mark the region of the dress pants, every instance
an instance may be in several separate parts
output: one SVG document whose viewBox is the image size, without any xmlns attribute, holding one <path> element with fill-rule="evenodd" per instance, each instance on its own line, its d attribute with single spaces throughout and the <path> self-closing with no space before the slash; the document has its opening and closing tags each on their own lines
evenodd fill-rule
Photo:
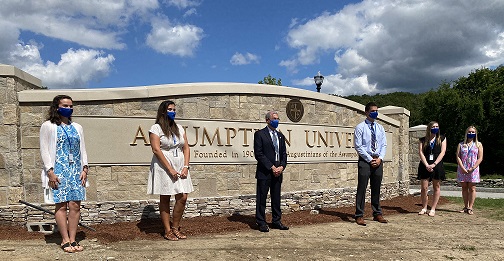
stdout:
<svg viewBox="0 0 504 261">
<path fill-rule="evenodd" d="M 371 167 L 371 164 L 367 162 L 363 159 L 359 157 L 358 166 L 358 181 L 356 197 L 356 208 L 355 217 L 361 217 L 364 215 L 365 201 L 366 192 L 368 181 L 370 181 L 371 195 L 371 203 L 373 212 L 373 216 L 381 215 L 382 213 L 380 202 L 380 192 L 381 184 L 383 176 L 383 162 L 376 168 Z"/>
<path fill-rule="evenodd" d="M 259 226 L 267 224 L 265 215 L 267 195 L 268 195 L 268 190 L 270 190 L 271 199 L 272 217 L 272 222 L 276 223 L 281 221 L 281 211 L 280 207 L 281 197 L 281 177 L 273 177 L 270 179 L 257 179 L 256 198 L 256 222 Z"/>
</svg>

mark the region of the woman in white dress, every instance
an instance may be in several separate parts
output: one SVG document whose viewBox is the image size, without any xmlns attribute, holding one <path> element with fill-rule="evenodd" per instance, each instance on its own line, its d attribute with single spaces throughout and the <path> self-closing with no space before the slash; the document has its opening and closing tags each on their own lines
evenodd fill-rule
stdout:
<svg viewBox="0 0 504 261">
<path fill-rule="evenodd" d="M 148 180 L 148 194 L 153 194 L 160 195 L 160 200 L 159 207 L 161 219 L 164 227 L 164 238 L 168 240 L 173 240 L 186 239 L 187 237 L 180 232 L 180 222 L 184 211 L 187 198 L 187 194 L 194 190 L 189 173 L 189 169 L 190 151 L 185 132 L 182 126 L 175 123 L 176 108 L 174 102 L 170 101 L 165 101 L 160 104 L 157 112 L 156 121 L 149 131 L 150 142 L 153 154 Z M 175 194 L 175 204 L 173 208 L 172 223 L 170 226 L 170 197 Z"/>
</svg>

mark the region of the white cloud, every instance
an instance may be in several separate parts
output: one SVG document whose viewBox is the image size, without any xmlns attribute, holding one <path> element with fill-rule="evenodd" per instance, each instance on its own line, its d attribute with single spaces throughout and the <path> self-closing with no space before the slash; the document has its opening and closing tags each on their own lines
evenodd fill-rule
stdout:
<svg viewBox="0 0 504 261">
<path fill-rule="evenodd" d="M 51 88 L 85 88 L 87 83 L 91 81 L 97 81 L 108 75 L 112 63 L 115 59 L 113 55 L 105 55 L 103 52 L 95 50 L 87 50 L 81 49 L 77 50 L 69 49 L 67 52 L 61 55 L 61 60 L 56 64 L 50 61 L 45 64 L 35 62 L 20 68 L 41 79 L 44 86 Z M 26 54 L 33 54 L 33 58 L 37 56 L 39 50 L 33 50 L 34 46 L 20 48 L 26 50 Z"/>
<path fill-rule="evenodd" d="M 152 29 L 147 36 L 146 44 L 158 52 L 165 54 L 177 55 L 182 57 L 187 56 L 192 56 L 195 50 L 198 46 L 203 37 L 203 29 L 196 26 L 187 24 L 185 25 L 176 25 L 172 26 L 168 20 L 157 18 L 152 19 Z"/>
<path fill-rule="evenodd" d="M 360 95 L 364 93 L 369 94 L 373 94 L 377 92 L 376 88 L 376 84 L 369 83 L 366 75 L 362 75 L 357 77 L 349 78 L 344 78 L 341 74 L 332 75 L 324 76 L 324 80 L 321 88 L 321 92 L 324 93 L 335 94 L 344 96 L 353 94 Z M 313 90 L 316 91 L 316 86 L 313 77 L 309 77 L 299 80 L 294 80 L 292 84 L 299 86 L 313 86 Z"/>
<path fill-rule="evenodd" d="M 157 0 L 135 1 L 128 0 L 116 1 L 84 1 L 47 0 L 43 1 L 31 1 L 28 3 L 25 1 L 2 1 L 0 11 L 0 19 L 4 21 L 10 21 L 11 26 L 20 30 L 25 30 L 50 37 L 80 44 L 91 48 L 122 49 L 126 47 L 121 40 L 121 36 L 133 18 L 142 16 L 151 12 L 159 7 Z"/>
<path fill-rule="evenodd" d="M 189 16 L 197 14 L 197 10 L 194 8 L 192 8 L 188 10 L 184 13 L 183 18 L 184 16 L 184 18 Z"/>
<path fill-rule="evenodd" d="M 299 65 L 298 61 L 295 59 L 291 59 L 293 60 L 282 60 L 279 64 L 279 65 L 287 68 L 289 72 L 293 73 L 294 74 L 298 72 L 297 66 Z"/>
<path fill-rule="evenodd" d="M 200 1 L 192 0 L 169 0 L 166 2 L 170 5 L 178 7 L 180 9 L 184 9 L 190 7 L 198 6 L 202 3 Z"/>
<path fill-rule="evenodd" d="M 249 53 L 243 54 L 237 52 L 231 57 L 230 62 L 233 65 L 246 65 L 251 63 L 255 63 L 258 64 L 260 59 L 260 57 L 254 54 Z"/>
<path fill-rule="evenodd" d="M 434 88 L 443 80 L 454 80 L 481 66 L 497 66 L 504 63 L 504 21 L 501 16 L 504 11 L 504 1 L 490 0 L 478 6 L 469 0 L 453 1 L 419 0 L 409 1 L 365 0 L 359 3 L 346 6 L 337 13 L 323 13 L 318 17 L 304 23 L 297 23 L 289 32 L 287 36 L 288 44 L 298 52 L 295 56 L 283 61 L 279 64 L 291 71 L 296 71 L 299 66 L 317 64 L 322 56 L 334 56 L 335 78 L 350 85 L 364 86 L 359 90 L 365 91 L 386 92 L 393 90 L 401 90 L 419 92 Z M 338 86 L 336 91 L 351 92 L 349 88 Z M 376 86 L 375 90 L 368 86 Z"/>
</svg>

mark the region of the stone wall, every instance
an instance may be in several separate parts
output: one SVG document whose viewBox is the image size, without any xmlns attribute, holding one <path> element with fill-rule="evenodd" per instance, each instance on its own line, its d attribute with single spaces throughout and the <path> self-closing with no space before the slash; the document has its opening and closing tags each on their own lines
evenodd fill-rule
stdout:
<svg viewBox="0 0 504 261">
<path fill-rule="evenodd" d="M 40 89 L 41 83 L 38 79 L 14 67 L 0 64 L 0 146 L 0 205 L 16 204 L 19 200 L 24 198 L 24 187 L 25 181 L 23 178 L 23 159 L 20 145 L 21 125 L 20 120 L 21 108 L 19 107 L 18 92 L 31 89 Z"/>
<path fill-rule="evenodd" d="M 417 183 L 416 179 L 418 171 L 418 167 L 420 160 L 419 151 L 418 153 L 419 139 L 425 136 L 425 132 L 427 127 L 426 125 L 419 125 L 409 128 L 409 151 L 408 155 L 409 159 L 409 166 L 408 170 L 410 183 Z"/>
<path fill-rule="evenodd" d="M 167 99 L 173 100 L 177 105 L 177 119 L 210 119 L 255 122 L 264 122 L 264 113 L 269 110 L 278 110 L 283 123 L 289 121 L 285 113 L 286 103 L 293 98 L 299 99 L 304 105 L 305 114 L 300 123 L 308 125 L 355 126 L 364 119 L 363 110 L 364 106 L 338 97 L 293 88 L 252 84 L 212 83 L 203 83 L 124 88 L 77 90 L 22 90 L 39 88 L 37 86 L 17 87 L 19 100 L 12 100 L 18 113 L 14 122 L 16 133 L 9 133 L 16 148 L 18 163 L 14 164 L 9 175 L 0 174 L 0 192 L 15 191 L 4 194 L 0 207 L 0 223 L 46 219 L 46 215 L 16 204 L 19 199 L 38 204 L 43 202 L 40 175 L 42 165 L 38 145 L 39 130 L 51 100 L 55 95 L 65 93 L 74 99 L 74 115 L 84 117 L 111 117 L 154 118 L 160 102 Z M 90 162 L 89 185 L 87 189 L 87 201 L 83 202 L 82 219 L 90 223 L 96 223 L 134 220 L 157 215 L 157 196 L 146 195 L 148 164 L 94 164 Z M 357 165 L 355 161 L 341 162 L 317 162 L 289 164 L 284 174 L 282 189 L 282 208 L 285 212 L 314 208 L 353 205 L 357 180 Z M 255 164 L 193 164 L 191 168 L 191 176 L 195 189 L 189 196 L 185 217 L 227 214 L 253 214 L 255 207 Z M 387 198 L 408 194 L 410 157 L 408 132 L 409 112 L 403 108 L 385 107 L 380 110 L 380 122 L 393 139 L 387 142 L 393 147 L 390 161 L 385 162 L 382 197 Z M 21 85 L 23 79 L 11 77 L 12 85 Z M 8 82 L 7 77 L 1 76 L 0 82 Z M 10 126 L 4 121 L 0 127 Z M 17 161 L 8 159 L 10 165 Z M 1 152 L 2 158 L 9 154 Z M 10 182 L 3 181 L 6 176 Z M 89 125 L 84 131 L 89 131 Z"/>
</svg>

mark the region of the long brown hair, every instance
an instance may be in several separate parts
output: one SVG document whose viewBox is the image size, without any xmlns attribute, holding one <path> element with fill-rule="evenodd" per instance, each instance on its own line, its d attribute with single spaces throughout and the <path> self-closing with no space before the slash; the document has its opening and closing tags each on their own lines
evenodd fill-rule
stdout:
<svg viewBox="0 0 504 261">
<path fill-rule="evenodd" d="M 424 141 L 423 148 L 425 148 L 428 146 L 430 146 L 430 141 L 431 129 L 434 124 L 438 124 L 439 126 L 439 123 L 435 121 L 431 121 L 427 126 Z M 436 143 L 437 145 L 441 146 L 441 141 L 440 134 L 439 130 L 437 134 L 436 135 L 436 139 L 435 137 Z"/>
<path fill-rule="evenodd" d="M 175 105 L 174 101 L 166 100 L 168 101 L 164 101 L 160 104 L 157 112 L 156 121 L 155 123 L 160 125 L 163 132 L 168 138 L 174 135 L 179 139 L 180 139 L 180 133 L 178 127 L 175 122 L 175 121 L 168 118 L 167 115 L 167 109 L 169 105 Z"/>
<path fill-rule="evenodd" d="M 72 98 L 70 96 L 66 95 L 58 95 L 54 97 L 51 105 L 48 111 L 47 120 L 48 120 L 52 123 L 54 123 L 58 125 L 60 125 L 62 121 L 61 122 L 61 117 L 59 113 L 57 111 L 59 107 L 60 101 L 64 99 L 68 99 L 72 101 L 73 102 Z M 71 121 L 71 117 L 69 117 L 70 122 Z"/>
</svg>

